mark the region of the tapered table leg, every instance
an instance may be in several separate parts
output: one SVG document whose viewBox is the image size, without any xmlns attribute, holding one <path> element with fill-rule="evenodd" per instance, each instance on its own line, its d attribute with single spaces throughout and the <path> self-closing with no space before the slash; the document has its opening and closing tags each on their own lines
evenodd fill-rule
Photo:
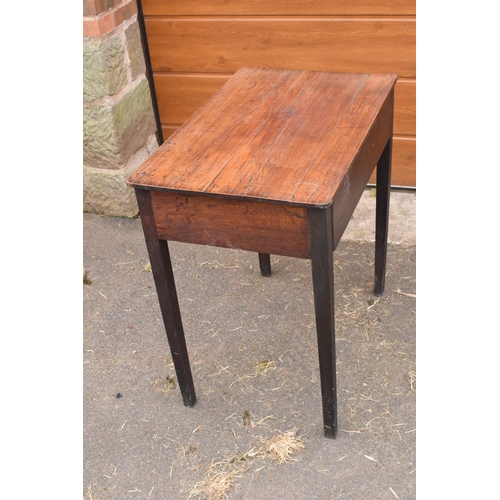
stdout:
<svg viewBox="0 0 500 500">
<path fill-rule="evenodd" d="M 259 264 L 262 277 L 263 276 L 267 277 L 271 275 L 271 267 L 270 256 L 269 254 L 259 253 Z"/>
<path fill-rule="evenodd" d="M 386 264 L 389 216 L 389 206 L 391 177 L 392 137 L 385 147 L 377 165 L 376 182 L 376 222 L 375 245 L 375 272 L 374 295 L 382 295 L 385 287 Z"/>
<path fill-rule="evenodd" d="M 334 308 L 333 242 L 332 206 L 325 208 L 308 208 L 312 272 L 317 335 L 324 425 L 324 436 L 333 439 L 337 433 L 337 398 L 336 375 L 335 331 Z"/>
<path fill-rule="evenodd" d="M 167 242 L 159 239 L 156 228 L 149 190 L 135 189 L 136 195 L 147 248 L 161 311 L 183 401 L 185 406 L 195 406 L 196 398 L 180 312 L 174 279 Z"/>
</svg>

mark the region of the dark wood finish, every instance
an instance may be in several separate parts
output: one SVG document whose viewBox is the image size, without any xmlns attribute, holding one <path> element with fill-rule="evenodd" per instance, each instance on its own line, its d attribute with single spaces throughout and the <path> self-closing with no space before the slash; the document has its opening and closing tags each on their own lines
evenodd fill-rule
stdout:
<svg viewBox="0 0 500 500">
<path fill-rule="evenodd" d="M 300 206 L 325 206 L 330 204 L 370 133 L 376 121 L 382 121 L 381 111 L 396 82 L 396 75 L 378 74 L 344 74 L 303 71 L 242 68 L 160 148 L 144 162 L 129 179 L 129 184 L 154 189 L 162 189 L 237 199 L 255 199 Z"/>
<path fill-rule="evenodd" d="M 306 210 L 302 207 L 289 206 L 272 203 L 262 203 L 252 200 L 241 200 L 223 199 L 204 196 L 182 195 L 152 190 L 151 194 L 158 234 L 161 239 L 254 251 L 258 248 L 260 252 L 265 253 L 305 258 L 309 257 L 309 243 Z"/>
<path fill-rule="evenodd" d="M 249 66 L 341 72 L 379 72 L 398 73 L 399 79 L 395 92 L 395 113 L 392 180 L 394 186 L 415 187 L 416 183 L 415 135 L 416 129 L 416 0 L 224 0 L 142 0 L 148 41 L 154 38 L 152 59 L 155 70 L 154 77 L 164 137 L 168 138 L 216 89 L 216 81 L 227 79 L 240 67 Z"/>
<path fill-rule="evenodd" d="M 261 274 L 262 276 L 267 277 L 271 275 L 271 266 L 270 255 L 268 254 L 259 253 L 259 263 Z"/>
<path fill-rule="evenodd" d="M 309 208 L 308 213 L 310 228 L 311 262 L 313 282 L 317 338 L 319 358 L 324 428 L 325 437 L 334 438 L 337 433 L 337 398 L 336 375 L 335 330 L 334 307 L 333 243 L 333 227 L 332 206 L 323 209 Z"/>
<path fill-rule="evenodd" d="M 337 390 L 336 385 L 333 252 L 377 163 L 377 213 L 375 275 L 375 294 L 383 291 L 386 261 L 395 74 L 347 74 L 306 71 L 242 68 L 127 180 L 135 188 L 159 298 L 185 404 L 195 404 L 194 392 L 166 240 L 170 240 L 240 249 L 258 252 L 261 274 L 271 274 L 270 253 L 311 259 L 316 320 L 325 437 L 335 437 L 337 430 Z"/>
<path fill-rule="evenodd" d="M 151 203 L 150 192 L 146 190 L 136 189 L 136 195 L 139 207 L 141 221 L 142 225 L 161 311 L 183 401 L 185 406 L 195 406 L 196 398 L 185 339 L 169 252 L 167 242 L 159 239 L 157 233 L 155 220 Z"/>
<path fill-rule="evenodd" d="M 224 76 L 207 74 L 183 75 L 165 73 L 167 74 L 155 74 L 155 82 L 161 116 L 164 122 L 163 129 L 163 134 L 166 139 L 185 121 L 193 114 L 216 92 L 221 88 L 231 75 Z M 391 182 L 393 186 L 416 186 L 415 168 L 416 163 L 415 146 L 415 127 L 415 119 L 416 85 L 415 80 L 398 80 L 394 89 L 394 123 L 393 166 L 397 164 L 397 169 L 393 168 Z M 375 185 L 376 179 L 373 174 L 369 182 Z"/>
<path fill-rule="evenodd" d="M 393 136 L 392 166 L 398 165 L 396 171 L 393 167 L 391 178 L 393 187 L 409 187 L 416 186 L 416 173 L 415 169 L 416 161 L 416 142 L 415 138 Z M 162 125 L 163 136 L 166 140 L 178 129 L 180 125 Z M 369 180 L 369 184 L 376 185 L 376 176 L 374 172 Z"/>
<path fill-rule="evenodd" d="M 389 139 L 384 149 L 377 166 L 376 210 L 375 260 L 375 276 L 374 295 L 382 295 L 385 287 L 387 244 L 389 220 L 389 212 L 391 172 L 392 139 Z"/>
</svg>

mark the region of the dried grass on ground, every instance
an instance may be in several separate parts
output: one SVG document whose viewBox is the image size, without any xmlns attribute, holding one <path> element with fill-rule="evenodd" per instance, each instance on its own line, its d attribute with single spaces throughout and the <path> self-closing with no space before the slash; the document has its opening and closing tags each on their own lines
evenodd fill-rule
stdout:
<svg viewBox="0 0 500 500">
<path fill-rule="evenodd" d="M 262 445 L 256 449 L 254 448 L 245 453 L 235 456 L 230 459 L 212 464 L 202 480 L 196 484 L 190 493 L 189 498 L 201 497 L 204 500 L 220 500 L 227 499 L 227 495 L 235 484 L 236 480 L 242 476 L 249 469 L 249 465 L 251 461 L 259 458 L 273 460 L 280 464 L 289 463 L 292 459 L 292 455 L 304 449 L 304 446 L 300 438 L 296 435 L 297 429 L 293 429 L 285 432 L 280 432 L 264 441 Z"/>
</svg>

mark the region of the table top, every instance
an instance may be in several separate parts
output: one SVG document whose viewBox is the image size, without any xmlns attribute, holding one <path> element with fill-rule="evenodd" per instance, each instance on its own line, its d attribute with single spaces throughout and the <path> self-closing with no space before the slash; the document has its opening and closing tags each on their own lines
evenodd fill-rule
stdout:
<svg viewBox="0 0 500 500">
<path fill-rule="evenodd" d="M 325 206 L 330 203 L 373 126 L 382 107 L 392 90 L 397 78 L 394 74 L 329 73 L 312 71 L 242 68 L 133 173 L 127 181 L 130 186 L 147 189 L 241 199 L 256 199 L 303 206 Z"/>
</svg>

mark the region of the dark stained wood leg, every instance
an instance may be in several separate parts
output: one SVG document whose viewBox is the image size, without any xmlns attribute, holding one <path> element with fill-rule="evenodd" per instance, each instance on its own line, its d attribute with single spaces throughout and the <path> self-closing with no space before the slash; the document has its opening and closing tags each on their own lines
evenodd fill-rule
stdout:
<svg viewBox="0 0 500 500">
<path fill-rule="evenodd" d="M 392 137 L 388 142 L 383 152 L 377 165 L 376 182 L 376 223 L 375 246 L 375 273 L 374 294 L 378 296 L 382 295 L 385 285 L 388 228 L 389 222 L 389 207 L 391 174 L 392 143 Z"/>
<path fill-rule="evenodd" d="M 196 398 L 182 323 L 174 279 L 167 242 L 158 238 L 151 202 L 150 191 L 136 188 L 136 197 L 138 202 L 141 220 L 160 306 L 182 397 L 185 406 L 195 406 Z"/>
<path fill-rule="evenodd" d="M 324 209 L 314 208 L 308 209 L 312 271 L 318 347 L 323 410 L 324 434 L 326 438 L 335 438 L 337 433 L 337 399 L 336 376 L 335 330 L 334 309 L 334 285 L 333 262 L 333 235 L 332 206 Z"/>
<path fill-rule="evenodd" d="M 259 263 L 260 267 L 261 275 L 267 277 L 271 275 L 271 266 L 270 255 L 268 254 L 259 253 Z"/>
</svg>

